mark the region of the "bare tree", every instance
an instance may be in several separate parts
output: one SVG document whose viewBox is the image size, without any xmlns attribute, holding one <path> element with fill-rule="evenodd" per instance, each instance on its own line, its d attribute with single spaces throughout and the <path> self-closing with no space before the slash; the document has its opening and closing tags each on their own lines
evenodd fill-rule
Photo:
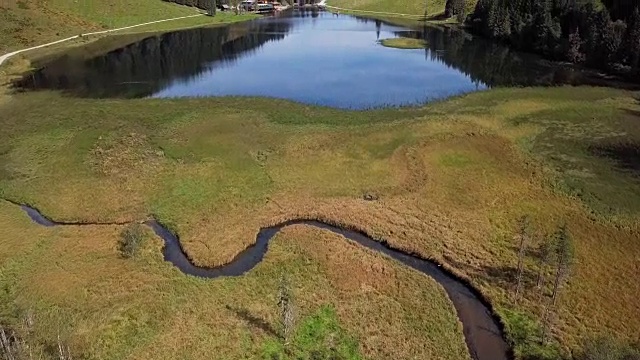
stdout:
<svg viewBox="0 0 640 360">
<path fill-rule="evenodd" d="M 59 360 L 72 360 L 72 358 L 69 347 L 63 343 L 61 339 L 59 334 L 58 333 L 57 341 Z"/>
<path fill-rule="evenodd" d="M 292 290 L 287 277 L 283 275 L 280 280 L 279 288 L 278 303 L 280 310 L 280 319 L 283 333 L 282 336 L 284 341 L 285 347 L 289 345 L 295 324 L 295 308 Z"/>
<path fill-rule="evenodd" d="M 516 277 L 516 286 L 514 302 L 518 302 L 521 291 L 522 285 L 522 279 L 524 267 L 524 258 L 525 256 L 527 243 L 529 242 L 529 219 L 526 215 L 518 220 L 518 229 L 516 237 L 519 241 L 518 263 Z"/>
<path fill-rule="evenodd" d="M 546 344 L 548 339 L 550 330 L 552 326 L 555 314 L 553 310 L 550 305 L 546 305 L 543 310 L 542 321 L 542 325 L 541 344 L 544 345 Z"/>
<path fill-rule="evenodd" d="M 2 351 L 2 359 L 9 360 L 16 360 L 17 350 L 15 344 L 14 346 L 14 341 L 13 336 L 7 334 L 4 327 L 0 326 L 0 348 Z"/>
<path fill-rule="evenodd" d="M 23 321 L 20 327 L 20 331 L 17 332 L 4 326 L 0 325 L 0 360 L 30 360 L 43 358 L 42 352 L 34 354 L 34 350 L 27 340 L 31 334 L 34 322 L 31 311 L 27 311 L 24 315 Z M 58 332 L 55 349 L 58 354 L 50 354 L 50 356 L 55 356 L 60 360 L 73 360 L 69 346 L 63 340 Z"/>
</svg>

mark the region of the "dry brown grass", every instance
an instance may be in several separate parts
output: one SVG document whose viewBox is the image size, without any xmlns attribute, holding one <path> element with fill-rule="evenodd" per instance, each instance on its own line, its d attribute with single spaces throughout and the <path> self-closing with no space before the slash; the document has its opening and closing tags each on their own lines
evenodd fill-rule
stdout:
<svg viewBox="0 0 640 360">
<path fill-rule="evenodd" d="M 508 299 L 514 284 L 509 274 L 516 265 L 515 220 L 529 214 L 539 236 L 566 221 L 577 246 L 577 261 L 570 282 L 562 294 L 554 332 L 566 347 L 574 347 L 588 335 L 606 333 L 634 341 L 640 332 L 638 266 L 640 227 L 633 205 L 614 215 L 599 212 L 587 198 L 570 197 L 555 181 L 573 174 L 554 162 L 556 157 L 571 158 L 592 175 L 585 190 L 614 208 L 619 203 L 609 193 L 623 192 L 632 205 L 640 202 L 633 190 L 638 181 L 608 163 L 565 145 L 626 136 L 635 140 L 634 122 L 628 118 L 638 107 L 631 94 L 607 89 L 563 88 L 500 90 L 466 96 L 421 109 L 369 112 L 344 112 L 273 101 L 228 99 L 95 101 L 63 98 L 51 93 L 20 95 L 4 106 L 7 151 L 1 152 L 5 167 L 0 189 L 6 197 L 35 204 L 54 219 L 96 221 L 135 220 L 154 214 L 178 232 L 189 255 L 200 265 L 224 264 L 253 242 L 259 227 L 298 217 L 322 219 L 360 229 L 401 248 L 436 260 L 472 282 L 502 311 L 513 307 Z M 236 331 L 224 336 L 198 326 L 203 335 L 193 338 L 184 332 L 201 317 L 209 319 L 206 328 L 218 326 L 209 316 L 222 309 L 220 294 L 199 300 L 207 315 L 183 306 L 184 283 L 173 280 L 156 285 L 182 299 L 171 310 L 171 322 L 152 327 L 178 348 L 191 348 L 211 336 L 235 343 L 260 341 Z M 538 317 L 543 301 L 528 281 L 521 309 Z M 357 291 L 354 283 L 329 270 L 312 281 L 329 281 L 340 291 Z M 226 289 L 247 294 L 253 274 Z M 346 265 L 353 252 L 347 247 L 341 258 L 322 258 L 322 262 Z M 143 344 L 123 345 L 147 355 L 156 340 Z M 91 124 L 83 123 L 85 114 L 99 114 Z M 379 201 L 364 201 L 365 193 L 377 194 Z M 354 278 L 366 283 L 367 269 Z M 43 114 L 55 114 L 51 121 L 42 123 Z M 264 302 L 251 308 L 266 313 Z M 533 260 L 527 260 L 527 270 L 535 271 Z M 131 133 L 142 134 L 135 141 L 127 140 Z M 103 148 L 102 141 L 110 140 L 112 145 Z M 323 249 L 313 248 L 310 252 L 322 254 Z M 321 293 L 310 287 L 302 292 Z M 54 109 L 37 106 L 54 103 Z M 34 269 L 34 275 L 47 270 Z"/>
<path fill-rule="evenodd" d="M 46 229 L 30 223 L 17 207 L 1 202 L 0 207 L 0 229 L 3 233 L 22 234 L 5 240 L 3 248 L 12 251 L 0 253 L 3 275 L 11 278 L 10 291 L 15 292 L 16 307 L 35 310 L 39 336 L 51 335 L 62 328 L 76 354 L 137 359 L 210 358 L 212 352 L 223 358 L 257 357 L 264 340 L 278 332 L 276 298 L 278 274 L 287 273 L 293 285 L 298 319 L 302 318 L 324 304 L 335 304 L 341 322 L 359 341 L 363 355 L 372 359 L 404 358 L 463 359 L 468 357 L 460 323 L 444 291 L 431 279 L 330 233 L 302 226 L 288 227 L 274 240 L 264 261 L 245 277 L 210 280 L 194 279 L 183 275 L 161 260 L 159 240 L 153 240 L 134 261 L 121 260 L 116 249 L 118 226 L 75 226 Z"/>
</svg>

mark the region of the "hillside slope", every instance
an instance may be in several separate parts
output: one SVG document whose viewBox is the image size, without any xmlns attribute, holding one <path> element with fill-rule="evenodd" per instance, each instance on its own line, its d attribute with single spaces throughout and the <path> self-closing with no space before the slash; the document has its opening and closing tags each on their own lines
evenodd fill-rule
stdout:
<svg viewBox="0 0 640 360">
<path fill-rule="evenodd" d="M 385 0 L 328 0 L 328 4 L 332 6 L 341 7 L 347 9 L 373 11 L 387 12 L 409 14 L 424 15 L 427 9 L 427 16 L 431 16 L 444 13 L 446 0 L 407 0 L 403 1 Z M 467 10 L 473 9 L 477 0 L 467 0 Z"/>
<path fill-rule="evenodd" d="M 158 0 L 85 0 L 81 1 L 67 0 L 9 0 L 0 2 L 0 54 L 22 48 L 32 46 L 89 31 L 119 27 L 168 18 L 194 14 L 194 9 Z"/>
</svg>

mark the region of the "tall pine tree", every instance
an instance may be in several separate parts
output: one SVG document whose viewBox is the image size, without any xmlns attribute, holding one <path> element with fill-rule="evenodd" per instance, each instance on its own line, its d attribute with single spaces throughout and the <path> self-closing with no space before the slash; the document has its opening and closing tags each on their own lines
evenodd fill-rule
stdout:
<svg viewBox="0 0 640 360">
<path fill-rule="evenodd" d="M 451 17 L 456 16 L 462 14 L 464 14 L 465 8 L 465 0 L 447 0 L 445 8 L 445 14 L 447 17 Z"/>
<path fill-rule="evenodd" d="M 621 48 L 623 54 L 622 59 L 623 63 L 636 70 L 640 67 L 640 8 L 636 8 L 627 25 L 627 29 L 623 41 Z"/>
<path fill-rule="evenodd" d="M 576 28 L 575 32 L 574 32 L 569 35 L 567 55 L 568 60 L 574 63 L 580 63 L 584 61 L 585 57 L 582 51 L 582 40 L 580 36 L 579 29 Z"/>
</svg>

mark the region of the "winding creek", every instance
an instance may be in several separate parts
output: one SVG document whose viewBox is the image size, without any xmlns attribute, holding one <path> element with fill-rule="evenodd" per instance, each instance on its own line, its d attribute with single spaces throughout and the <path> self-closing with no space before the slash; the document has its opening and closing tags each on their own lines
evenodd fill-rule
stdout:
<svg viewBox="0 0 640 360">
<path fill-rule="evenodd" d="M 279 98 L 310 104 L 353 109 L 413 104 L 501 86 L 549 86 L 565 84 L 607 85 L 612 80 L 569 65 L 551 62 L 530 54 L 524 54 L 453 29 L 425 27 L 420 29 L 409 29 L 379 21 L 321 12 L 296 11 L 273 17 L 221 27 L 192 29 L 139 38 L 132 42 L 123 37 L 123 43 L 88 57 L 70 53 L 37 66 L 37 70 L 14 83 L 15 88 L 32 91 L 47 89 L 59 90 L 70 96 L 96 98 L 156 98 L 234 96 L 257 96 Z M 268 250 L 270 240 L 285 227 L 299 224 L 329 231 L 393 259 L 432 278 L 444 288 L 455 308 L 462 324 L 466 343 L 472 358 L 478 360 L 505 360 L 513 357 L 500 325 L 489 304 L 471 285 L 433 262 L 399 250 L 362 232 L 308 219 L 296 219 L 258 230 L 254 245 L 241 252 L 228 264 L 213 268 L 196 267 L 182 249 L 179 237 L 153 219 L 145 223 L 164 241 L 163 257 L 185 274 L 206 278 L 243 275 L 260 263 Z M 392 37 L 422 38 L 426 45 L 424 49 L 408 50 L 385 48 L 377 41 Z M 20 205 L 32 220 L 42 226 L 85 225 L 108 225 L 54 222 L 32 207 Z"/>
<path fill-rule="evenodd" d="M 365 233 L 314 220 L 298 219 L 259 229 L 254 245 L 240 252 L 229 264 L 212 268 L 199 267 L 193 264 L 181 247 L 179 237 L 154 220 L 145 222 L 164 242 L 163 253 L 164 259 L 172 264 L 185 274 L 210 279 L 226 276 L 240 276 L 248 272 L 261 262 L 268 249 L 269 242 L 279 231 L 288 226 L 297 225 L 310 226 L 334 233 L 393 259 L 432 278 L 443 287 L 451 300 L 463 325 L 465 340 L 471 357 L 476 360 L 507 360 L 511 358 L 511 351 L 504 338 L 500 323 L 493 314 L 490 306 L 472 286 L 444 269 L 436 263 L 394 248 L 385 242 L 376 241 Z M 62 226 L 107 225 L 112 224 L 89 224 L 56 222 L 45 216 L 36 209 L 25 205 L 19 205 L 34 222 L 45 227 Z"/>
<path fill-rule="evenodd" d="M 610 85 L 618 80 L 565 64 L 548 61 L 534 55 L 521 53 L 451 28 L 428 27 L 410 29 L 380 21 L 316 11 L 294 11 L 282 15 L 226 26 L 190 29 L 161 34 L 148 34 L 134 39 L 124 36 L 96 41 L 91 51 L 70 50 L 67 54 L 35 64 L 36 70 L 13 83 L 14 88 L 23 91 L 58 90 L 69 96 L 92 98 L 172 98 L 185 97 L 254 96 L 284 99 L 308 104 L 350 109 L 358 109 L 423 104 L 430 101 L 497 87 L 575 85 Z M 293 225 L 305 225 L 331 232 L 397 261 L 431 278 L 443 287 L 455 307 L 471 357 L 476 360 L 507 360 L 512 358 L 512 351 L 505 339 L 501 324 L 488 302 L 472 285 L 431 261 L 395 248 L 383 241 L 377 241 L 364 232 L 310 219 L 295 219 L 258 230 L 254 244 L 242 251 L 230 263 L 211 269 L 194 265 L 182 248 L 179 237 L 154 219 L 145 222 L 164 242 L 163 257 L 185 274 L 205 278 L 243 276 L 261 262 L 268 250 L 270 240 L 284 228 Z M 53 221 L 32 207 L 14 203 L 22 208 L 32 221 L 45 227 L 64 226 L 121 225 L 126 223 L 69 223 Z M 402 50 L 382 47 L 378 40 L 396 37 L 424 39 L 425 49 Z"/>
</svg>

